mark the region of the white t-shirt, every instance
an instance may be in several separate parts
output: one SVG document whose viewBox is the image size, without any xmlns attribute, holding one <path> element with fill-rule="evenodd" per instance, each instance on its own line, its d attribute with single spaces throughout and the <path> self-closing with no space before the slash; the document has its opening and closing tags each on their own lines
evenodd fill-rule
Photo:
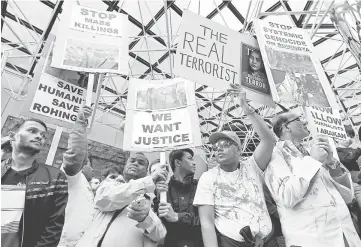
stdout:
<svg viewBox="0 0 361 247">
<path fill-rule="evenodd" d="M 65 212 L 65 221 L 60 242 L 58 246 L 75 246 L 78 240 L 81 238 L 85 231 L 92 221 L 93 217 L 95 211 L 93 202 L 94 196 L 89 183 L 86 179 L 83 173 L 81 171 L 76 174 L 77 175 L 71 176 L 66 175 L 68 180 L 68 201 Z"/>
<path fill-rule="evenodd" d="M 215 226 L 220 233 L 228 237 L 238 241 L 245 241 L 239 233 L 242 228 L 249 225 L 254 236 L 259 233 L 264 238 L 271 232 L 272 226 L 271 220 L 265 202 L 263 188 L 263 173 L 259 168 L 256 163 L 253 156 L 241 162 L 240 168 L 233 172 L 226 172 L 218 166 L 202 174 L 199 180 L 197 189 L 193 204 L 196 206 L 206 205 L 210 205 L 214 206 L 215 214 Z"/>
</svg>

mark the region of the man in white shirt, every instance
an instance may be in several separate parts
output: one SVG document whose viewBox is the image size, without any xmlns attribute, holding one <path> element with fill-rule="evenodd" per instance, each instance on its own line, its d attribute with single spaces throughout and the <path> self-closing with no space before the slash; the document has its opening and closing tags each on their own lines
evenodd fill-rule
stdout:
<svg viewBox="0 0 361 247">
<path fill-rule="evenodd" d="M 93 201 L 94 197 L 89 182 L 92 176 L 92 170 L 87 154 L 88 143 L 86 137 L 86 129 L 87 125 L 86 120 L 92 115 L 92 108 L 88 106 L 84 106 L 79 110 L 77 119 L 69 135 L 68 145 L 68 149 L 63 156 L 63 163 L 61 168 L 64 172 L 68 180 L 68 191 L 69 197 L 65 212 L 65 221 L 61 239 L 58 247 L 73 247 L 82 236 L 84 232 L 91 222 L 94 214 L 94 205 Z"/>
<path fill-rule="evenodd" d="M 110 174 L 101 184 L 97 189 L 94 201 L 96 212 L 92 221 L 87 230 L 76 246 L 79 247 L 154 247 L 166 236 L 166 230 L 161 221 L 151 208 L 149 196 L 154 193 L 155 186 L 157 181 L 164 181 L 168 175 L 165 169 L 158 169 L 147 176 L 147 171 L 149 163 L 148 159 L 141 153 L 131 153 L 123 170 L 123 176 L 119 175 L 115 180 Z M 145 203 L 136 208 L 134 204 L 139 195 L 146 197 Z"/>
<path fill-rule="evenodd" d="M 204 246 L 207 247 L 222 247 L 245 246 L 249 243 L 249 239 L 245 239 L 245 235 L 240 235 L 241 230 L 249 225 L 250 231 L 246 231 L 252 240 L 262 241 L 268 236 L 272 229 L 272 225 L 265 201 L 263 192 L 262 171 L 266 168 L 271 157 L 275 139 L 273 134 L 261 117 L 256 114 L 254 109 L 250 108 L 246 101 L 244 92 L 240 98 L 240 105 L 250 120 L 254 128 L 261 140 L 253 155 L 246 160 L 241 160 L 242 145 L 236 133 L 229 131 L 225 131 L 214 133 L 210 136 L 209 141 L 213 146 L 218 164 L 218 166 L 202 174 L 193 203 L 199 207 L 199 213 Z"/>
<path fill-rule="evenodd" d="M 308 136 L 307 122 L 300 115 L 293 113 L 285 113 L 278 116 L 274 121 L 274 132 L 280 139 L 275 148 L 269 165 L 265 172 L 265 181 L 276 203 L 287 247 L 293 246 L 291 245 L 306 247 L 360 247 L 361 243 L 354 226 L 347 205 L 354 199 L 351 177 L 348 171 L 333 156 L 332 148 L 325 138 L 317 137 L 310 151 L 301 145 L 301 140 Z"/>
</svg>

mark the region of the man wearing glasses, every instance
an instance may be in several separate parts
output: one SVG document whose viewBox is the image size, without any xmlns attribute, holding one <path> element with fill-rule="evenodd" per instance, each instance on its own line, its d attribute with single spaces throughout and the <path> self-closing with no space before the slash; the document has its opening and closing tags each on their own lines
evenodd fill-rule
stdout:
<svg viewBox="0 0 361 247">
<path fill-rule="evenodd" d="M 274 136 L 262 118 L 256 114 L 254 110 L 247 104 L 244 92 L 240 98 L 240 105 L 250 120 L 254 128 L 261 140 L 253 155 L 246 160 L 241 160 L 242 146 L 240 141 L 236 133 L 229 131 L 225 131 L 214 133 L 209 138 L 210 142 L 213 146 L 218 166 L 202 174 L 198 184 L 197 191 L 194 200 L 194 205 L 198 206 L 204 246 L 209 247 L 219 247 L 244 246 L 256 239 L 261 241 L 268 236 L 272 228 L 271 220 L 265 202 L 262 183 L 263 179 L 262 172 L 266 168 L 271 157 L 275 141 Z M 249 229 L 246 235 L 239 232 Z"/>
<path fill-rule="evenodd" d="M 276 135 L 280 138 L 274 149 L 271 161 L 265 172 L 265 181 L 276 203 L 287 247 L 293 246 L 311 247 L 315 246 L 326 247 L 352 247 L 361 246 L 361 242 L 356 232 L 346 204 L 351 202 L 353 198 L 352 183 L 349 172 L 334 158 L 332 149 L 326 138 L 316 137 L 310 150 L 302 146 L 301 141 L 309 135 L 306 121 L 299 115 L 292 113 L 285 113 L 280 115 L 274 120 L 273 129 Z"/>
</svg>

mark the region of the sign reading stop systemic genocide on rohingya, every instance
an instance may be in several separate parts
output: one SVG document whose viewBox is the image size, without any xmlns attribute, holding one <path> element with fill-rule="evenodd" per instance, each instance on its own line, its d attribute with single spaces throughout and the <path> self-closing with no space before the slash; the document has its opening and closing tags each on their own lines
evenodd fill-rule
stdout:
<svg viewBox="0 0 361 247">
<path fill-rule="evenodd" d="M 312 136 L 315 137 L 319 135 L 322 135 L 338 139 L 347 140 L 347 136 L 339 111 L 331 108 L 328 108 L 312 106 L 310 107 L 305 107 L 306 111 L 306 114 Z"/>
</svg>

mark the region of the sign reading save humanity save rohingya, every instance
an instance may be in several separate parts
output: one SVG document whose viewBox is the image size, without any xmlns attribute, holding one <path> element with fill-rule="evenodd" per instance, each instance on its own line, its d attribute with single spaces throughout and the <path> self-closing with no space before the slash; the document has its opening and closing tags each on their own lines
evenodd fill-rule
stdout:
<svg viewBox="0 0 361 247">
<path fill-rule="evenodd" d="M 129 83 L 126 120 L 124 133 L 123 148 L 130 151 L 163 151 L 174 148 L 193 147 L 201 145 L 201 139 L 197 111 L 194 92 L 194 84 L 186 80 L 178 78 L 167 80 L 155 80 L 151 81 L 135 79 L 131 78 Z"/>
<path fill-rule="evenodd" d="M 310 107 L 305 107 L 306 111 L 306 114 L 310 129 L 312 136 L 315 137 L 319 135 L 322 135 L 334 138 L 340 139 L 347 140 L 347 136 L 339 111 L 331 108 L 318 107 L 312 106 Z"/>
</svg>

